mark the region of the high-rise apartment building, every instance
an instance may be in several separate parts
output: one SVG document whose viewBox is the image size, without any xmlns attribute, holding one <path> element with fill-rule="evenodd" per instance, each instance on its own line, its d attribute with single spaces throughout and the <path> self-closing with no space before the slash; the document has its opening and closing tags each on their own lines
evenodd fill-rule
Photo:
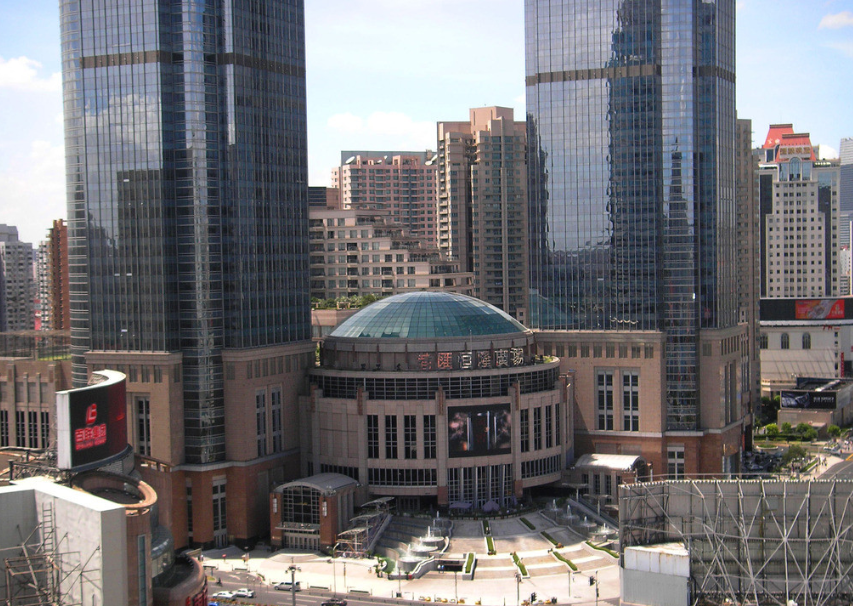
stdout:
<svg viewBox="0 0 853 606">
<path fill-rule="evenodd" d="M 523 311 L 527 306 L 527 249 L 524 243 L 527 232 L 526 163 L 526 123 L 514 121 L 513 109 L 498 107 L 470 109 L 468 122 L 438 122 L 438 246 L 451 259 L 459 261 L 463 270 L 474 273 L 475 296 L 524 321 Z"/>
<path fill-rule="evenodd" d="M 17 227 L 4 225 L 0 225 L 0 332 L 31 330 L 35 327 L 35 307 L 34 254 L 32 244 L 19 241 Z"/>
<path fill-rule="evenodd" d="M 40 330 L 70 330 L 70 311 L 68 271 L 68 239 L 67 226 L 62 219 L 53 221 L 53 225 L 48 231 L 47 239 L 40 243 L 38 252 L 37 289 L 40 308 Z"/>
<path fill-rule="evenodd" d="M 378 151 L 342 151 L 341 156 L 341 165 L 332 169 L 331 190 L 337 189 L 341 209 L 388 211 L 389 221 L 405 228 L 409 234 L 419 239 L 427 246 L 434 246 L 436 239 L 436 217 L 435 213 L 436 187 L 436 160 L 434 152 Z"/>
<path fill-rule="evenodd" d="M 761 297 L 827 297 L 840 295 L 839 243 L 838 238 L 839 216 L 839 166 L 837 162 L 817 159 L 808 133 L 795 133 L 792 124 L 776 124 L 771 126 L 759 154 L 759 190 L 762 251 Z"/>
<path fill-rule="evenodd" d="M 528 325 L 538 330 L 543 352 L 563 357 L 563 370 L 573 369 L 577 405 L 576 452 L 642 455 L 657 474 L 727 473 L 738 470 L 745 425 L 739 374 L 748 352 L 741 351 L 746 325 L 739 325 L 735 172 L 735 1 L 697 2 L 685 0 L 526 0 L 526 73 L 528 118 L 531 292 Z"/>
<path fill-rule="evenodd" d="M 850 253 L 853 248 L 853 240 L 851 240 L 851 225 L 853 225 L 853 138 L 843 138 L 840 143 L 839 207 L 839 248 L 844 250 L 844 255 L 847 259 L 847 270 L 841 273 L 842 282 L 840 286 L 840 295 L 849 295 L 853 293 L 853 284 L 851 284 Z"/>
<path fill-rule="evenodd" d="M 247 541 L 267 531 L 268 488 L 298 473 L 299 431 L 295 397 L 306 367 L 313 365 L 308 278 L 304 9 L 302 0 L 261 0 L 249 3 L 184 0 L 86 3 L 60 0 L 67 168 L 73 373 L 75 385 L 84 384 L 93 369 L 110 368 L 126 372 L 130 435 L 143 478 L 161 494 L 161 516 L 174 533 L 176 546 Z"/>
<path fill-rule="evenodd" d="M 312 298 L 325 299 L 371 295 L 382 297 L 406 292 L 426 290 L 442 290 L 469 295 L 473 293 L 473 275 L 459 271 L 459 262 L 448 262 L 437 249 L 424 247 L 419 239 L 409 235 L 406 230 L 390 220 L 389 211 L 364 210 L 322 209 L 312 208 L 309 212 L 310 266 L 310 289 Z"/>
</svg>

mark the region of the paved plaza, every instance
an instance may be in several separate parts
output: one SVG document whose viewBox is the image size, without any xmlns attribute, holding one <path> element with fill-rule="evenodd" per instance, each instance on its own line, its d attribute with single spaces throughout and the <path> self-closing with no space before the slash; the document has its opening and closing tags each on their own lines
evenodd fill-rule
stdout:
<svg viewBox="0 0 853 606">
<path fill-rule="evenodd" d="M 290 579 L 289 566 L 294 565 L 300 569 L 296 576 L 303 588 L 325 592 L 349 593 L 391 598 L 400 593 L 402 600 L 453 602 L 503 606 L 526 600 L 535 592 L 539 601 L 556 597 L 560 604 L 578 604 L 595 603 L 595 587 L 590 585 L 589 577 L 598 577 L 601 604 L 618 604 L 619 588 L 619 571 L 616 559 L 606 552 L 591 548 L 581 536 L 537 513 L 528 513 L 524 518 L 536 528 L 531 530 L 518 517 L 488 520 L 497 552 L 493 557 L 488 555 L 482 522 L 478 520 L 456 520 L 446 557 L 459 557 L 468 552 L 477 553 L 477 564 L 473 580 L 464 580 L 461 574 L 430 572 L 416 580 L 391 580 L 375 575 L 377 559 L 332 559 L 316 552 L 285 550 L 273 552 L 261 547 L 248 553 L 248 562 L 243 559 L 245 552 L 235 547 L 204 552 L 204 562 L 213 577 L 218 570 L 245 572 L 247 581 L 273 583 Z M 556 551 L 577 566 L 577 573 L 551 554 L 552 545 L 542 534 L 546 533 L 564 546 Z M 516 569 L 511 556 L 511 551 L 519 555 L 530 576 L 516 583 Z"/>
</svg>

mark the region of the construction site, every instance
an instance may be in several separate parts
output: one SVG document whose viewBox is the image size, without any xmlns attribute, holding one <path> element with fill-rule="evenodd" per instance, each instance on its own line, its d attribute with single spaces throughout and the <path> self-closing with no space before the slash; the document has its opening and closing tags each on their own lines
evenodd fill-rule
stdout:
<svg viewBox="0 0 853 606">
<path fill-rule="evenodd" d="M 832 479 L 800 481 L 759 480 L 677 480 L 620 486 L 620 531 L 622 555 L 622 604 L 659 604 L 663 587 L 672 604 L 766 606 L 837 606 L 853 604 L 853 579 L 849 576 L 853 565 L 853 481 Z"/>
</svg>

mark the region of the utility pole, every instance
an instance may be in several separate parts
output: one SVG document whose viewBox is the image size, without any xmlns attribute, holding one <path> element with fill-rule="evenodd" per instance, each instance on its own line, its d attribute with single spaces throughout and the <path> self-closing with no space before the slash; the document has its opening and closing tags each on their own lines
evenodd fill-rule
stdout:
<svg viewBox="0 0 853 606">
<path fill-rule="evenodd" d="M 291 565 L 287 569 L 291 574 L 291 586 L 292 602 L 292 606 L 296 606 L 296 591 L 295 572 L 300 571 L 301 573 L 301 568 Z"/>
</svg>

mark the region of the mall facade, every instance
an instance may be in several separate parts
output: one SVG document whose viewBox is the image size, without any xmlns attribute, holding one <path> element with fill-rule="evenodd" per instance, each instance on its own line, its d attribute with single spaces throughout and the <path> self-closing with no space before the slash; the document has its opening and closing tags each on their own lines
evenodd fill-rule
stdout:
<svg viewBox="0 0 853 606">
<path fill-rule="evenodd" d="M 573 456 L 569 385 L 560 372 L 558 358 L 536 356 L 533 333 L 501 310 L 469 296 L 441 292 L 417 292 L 388 297 L 360 311 L 339 326 L 322 344 L 320 365 L 308 373 L 310 389 L 302 408 L 303 475 L 336 472 L 357 480 L 366 496 L 395 496 L 402 510 L 435 506 L 455 509 L 511 507 L 528 488 L 556 482 Z"/>
</svg>

